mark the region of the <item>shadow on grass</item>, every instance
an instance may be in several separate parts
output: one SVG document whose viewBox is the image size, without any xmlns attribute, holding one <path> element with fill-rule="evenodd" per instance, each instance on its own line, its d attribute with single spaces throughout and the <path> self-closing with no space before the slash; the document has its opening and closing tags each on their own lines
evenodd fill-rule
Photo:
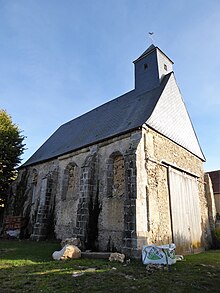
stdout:
<svg viewBox="0 0 220 293">
<path fill-rule="evenodd" d="M 180 263 L 171 267 L 170 270 L 157 271 L 151 274 L 148 274 L 145 267 L 139 263 L 135 262 L 126 267 L 117 263 L 110 263 L 103 260 L 94 260 L 83 259 L 60 262 L 44 262 L 43 264 L 25 265 L 19 267 L 5 268 L 1 274 L 1 292 L 93 292 L 188 292 L 219 292 L 219 274 L 213 266 L 213 268 L 195 265 L 189 265 L 187 270 L 186 264 Z"/>
<path fill-rule="evenodd" d="M 14 260 L 27 259 L 34 262 L 37 261 L 44 262 L 42 261 L 47 261 L 51 260 L 52 256 L 52 253 L 56 250 L 60 250 L 61 248 L 59 243 L 54 241 L 55 242 L 36 242 L 28 240 L 10 240 L 0 239 L 0 259 L 5 258 L 9 260 Z"/>
<path fill-rule="evenodd" d="M 219 292 L 220 284 L 220 251 L 213 251 L 185 257 L 185 260 L 174 265 L 170 266 L 169 270 L 164 269 L 149 273 L 144 265 L 139 261 L 133 261 L 127 266 L 117 263 L 111 263 L 106 260 L 82 259 L 63 261 L 53 261 L 51 257 L 52 251 L 61 249 L 59 243 L 44 242 L 16 241 L 0 241 L 1 292 L 59 292 L 163 292 Z"/>
<path fill-rule="evenodd" d="M 140 270 L 137 277 L 138 266 L 142 271 L 142 280 L 146 275 L 146 270 L 141 264 L 136 262 L 128 267 L 124 267 L 122 264 L 114 263 L 110 263 L 104 260 L 79 259 L 81 260 L 57 261 L 51 261 L 40 264 L 39 263 L 6 268 L 2 270 L 1 279 L 1 292 L 115 292 L 120 288 L 128 292 L 132 286 L 134 292 L 134 282 L 140 278 Z"/>
</svg>

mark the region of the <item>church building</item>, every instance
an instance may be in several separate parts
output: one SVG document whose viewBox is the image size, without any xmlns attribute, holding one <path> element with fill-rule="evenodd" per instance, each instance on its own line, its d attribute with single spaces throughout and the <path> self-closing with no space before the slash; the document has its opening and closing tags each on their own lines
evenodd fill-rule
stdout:
<svg viewBox="0 0 220 293">
<path fill-rule="evenodd" d="M 37 241 L 48 238 L 52 235 L 58 239 L 73 237 L 80 237 L 83 250 L 122 252 L 129 256 L 139 257 L 143 245 L 176 243 L 177 253 L 191 253 L 196 252 L 209 245 L 210 235 L 206 197 L 204 192 L 203 165 L 205 159 L 176 81 L 173 70 L 173 61 L 157 47 L 152 44 L 141 56 L 134 61 L 135 81 L 134 89 L 60 126 L 36 152 L 20 167 L 18 178 L 14 188 L 15 200 L 17 195 L 20 206 L 19 215 L 25 217 L 27 224 L 23 232 L 25 236 Z"/>
</svg>

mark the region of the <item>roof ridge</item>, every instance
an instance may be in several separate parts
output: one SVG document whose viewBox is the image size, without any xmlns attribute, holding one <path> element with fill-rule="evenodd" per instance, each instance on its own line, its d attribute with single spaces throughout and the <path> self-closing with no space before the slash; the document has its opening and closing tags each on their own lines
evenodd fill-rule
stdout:
<svg viewBox="0 0 220 293">
<path fill-rule="evenodd" d="M 133 61 L 133 63 L 137 63 L 136 62 L 144 57 L 150 53 L 157 48 L 154 44 L 151 44 L 138 58 Z"/>
<path fill-rule="evenodd" d="M 160 85 L 152 90 L 141 94 L 133 90 L 126 93 L 74 119 L 67 122 L 59 127 L 45 142 L 21 167 L 31 165 L 52 159 L 79 149 L 122 134 L 131 131 L 140 127 L 145 123 L 151 114 L 156 103 L 160 96 L 169 77 L 170 73 L 163 78 L 163 79 Z"/>
</svg>

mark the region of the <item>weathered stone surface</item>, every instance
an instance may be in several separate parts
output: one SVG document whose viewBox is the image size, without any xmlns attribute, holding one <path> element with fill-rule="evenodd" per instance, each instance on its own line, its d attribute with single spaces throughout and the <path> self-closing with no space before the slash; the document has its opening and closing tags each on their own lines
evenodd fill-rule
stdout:
<svg viewBox="0 0 220 293">
<path fill-rule="evenodd" d="M 172 242 L 172 233 L 167 166 L 165 162 L 172 164 L 181 169 L 197 174 L 198 178 L 199 198 L 201 214 L 202 238 L 205 246 L 210 235 L 207 207 L 207 201 L 204 195 L 203 170 L 202 161 L 170 140 L 150 129 L 143 128 L 132 133 L 104 141 L 92 147 L 83 149 L 44 163 L 29 167 L 28 170 L 26 191 L 27 199 L 24 206 L 23 216 L 27 216 L 29 220 L 28 228 L 33 239 L 40 240 L 48 236 L 48 230 L 54 231 L 56 239 L 80 238 L 83 250 L 120 252 L 133 257 L 139 256 L 143 245 L 152 243 L 159 244 L 164 244 Z"/>
<path fill-rule="evenodd" d="M 81 251 L 77 246 L 73 245 L 66 244 L 60 251 L 55 251 L 52 255 L 53 259 L 56 260 L 74 259 L 81 258 Z"/>
<path fill-rule="evenodd" d="M 114 252 L 116 253 L 111 253 L 109 257 L 109 261 L 119 261 L 117 262 L 123 263 L 125 260 L 125 255 L 120 253 Z"/>
<path fill-rule="evenodd" d="M 147 127 L 143 132 L 143 136 L 137 151 L 137 188 L 138 199 L 136 203 L 136 228 L 138 244 L 138 250 L 142 247 L 143 243 L 148 244 L 154 243 L 159 245 L 169 243 L 172 239 L 172 228 L 170 212 L 169 185 L 168 170 L 168 166 L 175 166 L 180 169 L 196 175 L 198 179 L 198 191 L 201 216 L 202 234 L 202 241 L 201 246 L 208 246 L 210 235 L 210 230 L 207 209 L 207 202 L 204 191 L 203 168 L 203 164 L 201 160 L 183 148 L 179 146 L 160 134 Z"/>
</svg>

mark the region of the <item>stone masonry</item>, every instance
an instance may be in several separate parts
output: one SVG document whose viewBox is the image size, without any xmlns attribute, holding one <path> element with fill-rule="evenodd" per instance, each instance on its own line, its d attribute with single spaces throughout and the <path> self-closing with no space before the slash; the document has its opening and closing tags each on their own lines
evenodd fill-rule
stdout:
<svg viewBox="0 0 220 293">
<path fill-rule="evenodd" d="M 202 245 L 208 246 L 210 237 L 206 200 L 204 196 L 203 170 L 201 161 L 184 149 L 151 129 L 144 127 L 138 131 L 118 137 L 60 157 L 55 160 L 36 165 L 27 169 L 29 175 L 26 188 L 28 196 L 24 206 L 23 214 L 28 220 L 28 234 L 35 240 L 45 239 L 54 232 L 56 239 L 64 239 L 68 237 L 80 237 L 82 244 L 82 248 L 97 251 L 113 251 L 122 252 L 127 255 L 135 257 L 139 256 L 143 245 L 154 243 L 159 244 L 164 244 L 172 242 L 172 225 L 171 221 L 167 170 L 169 164 L 198 175 L 201 216 L 201 225 L 203 225 Z"/>
</svg>

